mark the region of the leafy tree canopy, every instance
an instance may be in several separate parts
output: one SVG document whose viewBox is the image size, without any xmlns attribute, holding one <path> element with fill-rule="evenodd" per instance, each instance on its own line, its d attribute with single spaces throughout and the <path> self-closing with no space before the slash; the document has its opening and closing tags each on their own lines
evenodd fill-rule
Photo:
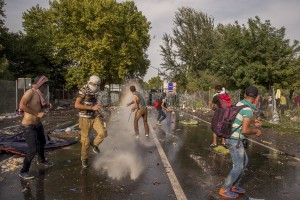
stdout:
<svg viewBox="0 0 300 200">
<path fill-rule="evenodd" d="M 50 11 L 52 20 L 51 27 L 53 31 L 53 42 L 55 47 L 55 53 L 71 60 L 72 64 L 68 68 L 66 78 L 69 86 L 74 85 L 81 85 L 85 83 L 89 76 L 93 74 L 98 75 L 103 78 L 105 82 L 118 83 L 130 78 L 139 78 L 144 76 L 149 65 L 149 61 L 145 52 L 149 46 L 150 38 L 148 33 L 151 25 L 138 9 L 133 1 L 129 1 L 122 3 L 118 3 L 114 0 L 98 0 L 84 1 L 62 0 L 59 1 L 55 0 L 50 3 Z"/>
</svg>

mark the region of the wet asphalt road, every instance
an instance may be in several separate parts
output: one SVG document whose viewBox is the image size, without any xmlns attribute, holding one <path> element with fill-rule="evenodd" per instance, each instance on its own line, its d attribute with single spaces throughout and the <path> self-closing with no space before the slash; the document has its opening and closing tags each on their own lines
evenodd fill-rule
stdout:
<svg viewBox="0 0 300 200">
<path fill-rule="evenodd" d="M 166 172 L 155 143 L 153 139 L 155 134 L 166 155 L 171 166 L 187 199 L 195 200 L 202 199 L 219 199 L 218 190 L 231 168 L 232 163 L 229 155 L 218 155 L 208 147 L 211 141 L 211 133 L 209 125 L 201 122 L 198 126 L 183 126 L 178 123 L 183 117 L 169 113 L 167 118 L 160 127 L 155 124 L 156 111 L 150 112 L 149 121 L 151 131 L 149 140 L 144 135 L 142 120 L 140 120 L 140 139 L 135 139 L 132 125 L 133 121 L 133 116 L 128 120 L 129 112 L 123 109 L 118 117 L 108 124 L 108 131 L 109 135 L 100 146 L 101 154 L 95 154 L 90 150 L 89 168 L 82 171 L 80 157 L 80 143 L 68 147 L 48 152 L 46 156 L 56 164 L 49 169 L 39 168 L 33 161 L 31 173 L 37 177 L 31 181 L 21 181 L 18 177 L 18 171 L 2 174 L 4 180 L 0 182 L 0 199 L 136 199 L 176 199 L 176 195 L 168 177 L 169 171 Z M 249 196 L 255 199 L 279 199 L 289 200 L 300 199 L 300 170 L 299 163 L 292 158 L 279 155 L 259 145 L 250 143 L 248 150 L 249 162 L 243 181 L 243 186 L 247 191 L 247 195 L 241 195 L 238 199 L 245 199 Z"/>
</svg>

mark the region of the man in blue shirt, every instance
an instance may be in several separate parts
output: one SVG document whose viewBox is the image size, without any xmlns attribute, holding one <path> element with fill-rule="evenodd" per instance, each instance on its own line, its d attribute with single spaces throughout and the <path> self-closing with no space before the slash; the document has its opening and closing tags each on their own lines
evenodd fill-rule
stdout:
<svg viewBox="0 0 300 200">
<path fill-rule="evenodd" d="M 240 186 L 240 182 L 244 171 L 248 163 L 248 159 L 243 142 L 247 137 L 249 135 L 253 135 L 260 136 L 261 132 L 258 128 L 261 124 L 261 122 L 253 118 L 253 111 L 257 107 L 253 104 L 256 99 L 258 95 L 258 89 L 253 86 L 249 86 L 245 91 L 244 99 L 236 104 L 237 106 L 244 105 L 248 106 L 239 111 L 235 119 L 232 127 L 233 133 L 230 138 L 226 140 L 226 145 L 230 152 L 233 164 L 233 167 L 226 179 L 219 192 L 220 195 L 227 198 L 237 198 L 239 194 L 243 194 L 247 191 Z"/>
</svg>

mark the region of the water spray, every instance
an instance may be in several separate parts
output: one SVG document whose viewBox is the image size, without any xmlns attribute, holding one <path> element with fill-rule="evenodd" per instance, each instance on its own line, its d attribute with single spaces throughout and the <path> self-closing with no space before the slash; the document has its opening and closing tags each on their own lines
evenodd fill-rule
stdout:
<svg viewBox="0 0 300 200">
<path fill-rule="evenodd" d="M 128 122 L 129 122 L 132 112 L 131 110 L 128 120 Z"/>
</svg>

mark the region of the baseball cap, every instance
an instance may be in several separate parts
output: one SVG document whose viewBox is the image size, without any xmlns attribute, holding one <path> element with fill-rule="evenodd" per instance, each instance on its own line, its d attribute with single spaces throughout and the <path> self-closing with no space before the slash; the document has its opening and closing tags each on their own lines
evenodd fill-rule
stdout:
<svg viewBox="0 0 300 200">
<path fill-rule="evenodd" d="M 253 86 L 250 86 L 246 88 L 245 93 L 247 96 L 254 97 L 254 98 L 258 96 L 258 89 L 257 88 Z"/>
<path fill-rule="evenodd" d="M 94 84 L 99 84 L 101 79 L 97 76 L 96 75 L 92 75 L 89 80 L 89 82 L 96 83 Z"/>
</svg>

